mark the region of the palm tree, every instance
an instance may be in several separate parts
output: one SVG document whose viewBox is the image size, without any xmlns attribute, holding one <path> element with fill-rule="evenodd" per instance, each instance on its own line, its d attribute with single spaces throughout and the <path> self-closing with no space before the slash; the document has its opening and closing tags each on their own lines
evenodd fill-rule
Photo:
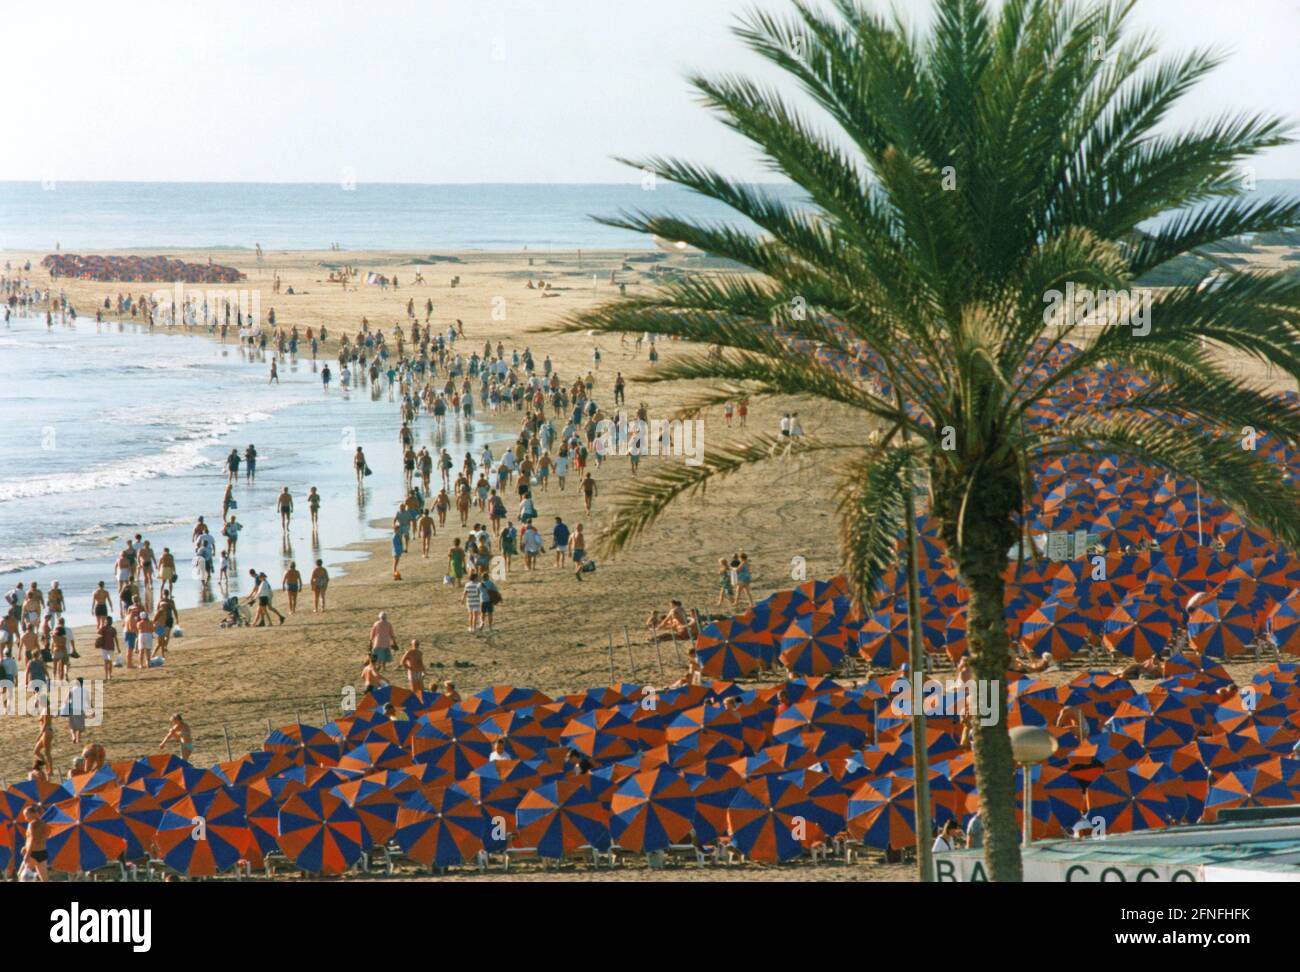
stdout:
<svg viewBox="0 0 1300 972">
<path fill-rule="evenodd" d="M 1290 546 L 1300 543 L 1297 497 L 1259 454 L 1241 447 L 1243 427 L 1300 445 L 1298 412 L 1228 367 L 1229 350 L 1300 379 L 1300 281 L 1258 272 L 1237 272 L 1217 287 L 1173 286 L 1154 295 L 1149 328 L 1101 327 L 1064 316 L 1045 328 L 1047 300 L 1066 285 L 1132 293 L 1144 275 L 1227 237 L 1300 224 L 1300 201 L 1249 200 L 1237 168 L 1245 158 L 1289 140 L 1284 124 L 1267 116 L 1227 116 L 1183 132 L 1156 133 L 1170 108 L 1222 60 L 1210 50 L 1156 59 L 1154 43 L 1127 27 L 1132 4 L 1007 0 L 994 12 L 986 0 L 936 0 L 925 31 L 847 0 L 835 0 L 830 12 L 797 3 L 787 19 L 755 11 L 737 23 L 737 37 L 796 80 L 813 104 L 800 111 L 780 92 L 739 77 L 690 79 L 703 101 L 807 197 L 796 203 L 700 166 L 661 157 L 634 164 L 731 208 L 749 221 L 732 225 L 636 212 L 603 219 L 605 223 L 686 243 L 753 271 L 694 276 L 578 314 L 561 328 L 658 332 L 722 351 L 680 354 L 640 380 L 708 382 L 681 410 L 687 415 L 739 396 L 804 396 L 851 410 L 861 423 L 835 421 L 836 434 L 786 445 L 762 434 L 710 451 L 701 466 L 666 466 L 625 493 L 601 542 L 610 553 L 628 545 L 678 498 L 748 465 L 794 451 L 837 463 L 842 558 L 861 599 L 894 556 L 914 475 L 928 470 L 932 513 L 969 595 L 968 637 L 973 675 L 997 687 L 1002 714 L 1011 649 L 1002 609 L 1008 552 L 1022 541 L 1022 507 L 1032 493 L 1033 464 L 1061 454 L 1095 451 L 1122 455 L 1193 481 Z M 975 727 L 974 750 L 988 871 L 993 880 L 1021 879 L 1012 751 L 1005 721 Z M 1025 420 L 1084 372 L 1111 364 L 1136 369 L 1151 378 L 1150 389 L 1105 412 L 1082 406 L 1049 423 Z M 876 381 L 861 380 L 813 352 L 816 347 L 851 357 L 864 347 L 881 361 Z M 1050 371 L 1039 366 L 1066 340 L 1080 349 L 1065 365 Z"/>
</svg>

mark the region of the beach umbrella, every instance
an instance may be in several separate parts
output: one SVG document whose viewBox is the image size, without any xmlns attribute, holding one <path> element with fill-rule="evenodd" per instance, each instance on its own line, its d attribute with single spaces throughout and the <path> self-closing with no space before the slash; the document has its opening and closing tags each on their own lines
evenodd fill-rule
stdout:
<svg viewBox="0 0 1300 972">
<path fill-rule="evenodd" d="M 619 785 L 610 798 L 609 830 L 613 841 L 627 850 L 649 852 L 662 850 L 686 840 L 692 828 L 695 809 L 695 799 L 687 782 L 673 770 L 662 766 L 629 776 Z"/>
<path fill-rule="evenodd" d="M 1030 613 L 1021 626 L 1021 637 L 1027 649 L 1037 654 L 1049 651 L 1055 660 L 1065 660 L 1085 650 L 1090 634 L 1090 620 L 1076 604 L 1054 598 L 1048 598 Z"/>
<path fill-rule="evenodd" d="M 444 868 L 462 864 L 473 859 L 483 850 L 487 822 L 481 809 L 469 792 L 456 783 L 445 786 L 426 787 L 411 793 L 398 810 L 395 840 L 407 856 L 423 865 Z"/>
<path fill-rule="evenodd" d="M 727 833 L 727 811 L 737 791 L 745 781 L 732 767 L 716 763 L 703 763 L 682 768 L 681 774 L 690 788 L 694 802 L 693 829 L 697 843 L 703 846 L 710 846 L 717 843 L 721 835 Z"/>
<path fill-rule="evenodd" d="M 1106 619 L 1103 628 L 1102 642 L 1108 649 L 1139 661 L 1145 660 L 1164 648 L 1172 637 L 1176 622 L 1174 614 L 1167 606 L 1155 601 L 1129 597 L 1119 604 Z"/>
<path fill-rule="evenodd" d="M 242 801 L 229 787 L 222 786 L 182 797 L 167 808 L 180 820 L 181 827 L 166 817 L 159 829 L 157 840 L 164 862 L 173 869 L 190 876 L 211 876 L 234 867 L 254 846 L 254 840 L 248 824 Z"/>
<path fill-rule="evenodd" d="M 480 774 L 482 768 L 456 785 L 469 794 L 483 817 L 483 848 L 490 853 L 499 853 L 509 846 L 511 836 L 517 829 L 516 809 L 519 801 L 531 786 L 541 785 L 541 780 L 536 774 L 532 774 L 530 783 L 507 782 Z"/>
<path fill-rule="evenodd" d="M 599 762 L 622 758 L 633 754 L 638 748 L 638 728 L 631 715 L 623 706 L 590 710 L 572 718 L 561 733 L 561 740 L 563 744 L 584 754 Z"/>
<path fill-rule="evenodd" d="M 846 825 L 851 836 L 869 846 L 881 849 L 900 849 L 915 844 L 915 804 L 914 781 L 909 770 L 898 769 L 873 780 L 869 778 L 858 785 L 849 798 L 846 809 Z"/>
<path fill-rule="evenodd" d="M 411 740 L 415 763 L 431 765 L 451 776 L 453 780 L 463 779 L 475 768 L 489 761 L 491 744 L 481 729 L 465 721 L 441 716 L 432 719 L 428 716 L 420 716 Z"/>
<path fill-rule="evenodd" d="M 778 863 L 799 858 L 806 847 L 822 837 L 821 832 L 814 821 L 815 810 L 806 792 L 790 780 L 777 776 L 765 776 L 747 782 L 737 789 L 727 812 L 728 829 L 734 846 L 751 859 L 768 863 Z"/>
<path fill-rule="evenodd" d="M 1254 639 L 1252 611 L 1235 600 L 1213 597 L 1198 604 L 1189 612 L 1187 628 L 1190 641 L 1206 656 L 1214 658 L 1234 658 L 1246 652 Z"/>
<path fill-rule="evenodd" d="M 158 801 L 145 790 L 123 786 L 117 793 L 117 809 L 126 827 L 126 847 L 122 858 L 127 861 L 136 861 L 149 857 L 153 850 L 158 828 L 164 812 Z"/>
<path fill-rule="evenodd" d="M 1286 598 L 1276 604 L 1268 616 L 1268 626 L 1272 633 L 1279 650 L 1292 655 L 1300 655 L 1300 587 L 1292 591 Z"/>
<path fill-rule="evenodd" d="M 1293 786 L 1283 780 L 1281 772 L 1265 763 L 1260 763 L 1253 766 L 1237 768 L 1220 772 L 1211 770 L 1202 818 L 1204 822 L 1211 823 L 1215 821 L 1220 811 L 1227 808 L 1289 805 L 1296 802 L 1297 797 Z"/>
<path fill-rule="evenodd" d="M 384 846 L 395 834 L 398 811 L 405 797 L 419 788 L 414 779 L 400 771 L 381 771 L 335 786 L 331 791 L 346 801 L 356 814 L 364 831 L 363 846 Z"/>
<path fill-rule="evenodd" d="M 91 872 L 121 858 L 127 846 L 128 830 L 116 808 L 97 796 L 83 795 L 49 806 L 41 816 L 48 826 L 47 850 L 50 868 L 69 873 Z"/>
<path fill-rule="evenodd" d="M 780 659 L 790 672 L 807 675 L 825 675 L 830 673 L 842 662 L 846 649 L 848 634 L 844 617 L 834 613 L 817 611 L 810 614 L 799 616 L 783 631 L 780 642 Z"/>
<path fill-rule="evenodd" d="M 858 635 L 859 655 L 873 667 L 896 669 L 909 659 L 908 620 L 906 611 L 900 612 L 887 608 L 871 613 L 865 620 Z"/>
<path fill-rule="evenodd" d="M 389 742 L 378 741 L 364 743 L 348 751 L 340 757 L 336 768 L 340 771 L 365 775 L 376 770 L 389 769 L 400 769 L 412 762 L 412 755 Z"/>
<path fill-rule="evenodd" d="M 120 786 L 117 777 L 109 767 L 102 767 L 91 773 L 73 774 L 64 780 L 60 787 L 68 797 L 74 797 L 82 795 L 91 795 Z"/>
<path fill-rule="evenodd" d="M 122 760 L 109 764 L 121 783 L 126 784 L 142 778 L 162 778 L 181 765 L 189 765 L 184 760 L 172 753 L 157 753 L 134 760 Z"/>
<path fill-rule="evenodd" d="M 1090 820 L 1100 816 L 1105 823 L 1105 833 L 1119 833 L 1167 826 L 1175 817 L 1175 810 L 1161 784 L 1144 776 L 1131 767 L 1105 772 L 1087 786 L 1087 813 Z"/>
<path fill-rule="evenodd" d="M 764 644 L 758 646 L 734 635 L 750 630 L 733 617 L 705 625 L 701 630 L 695 644 L 697 659 L 703 672 L 711 677 L 732 679 L 756 673 L 763 668 L 771 656 L 771 638 L 767 637 Z"/>
<path fill-rule="evenodd" d="M 360 859 L 364 847 L 365 835 L 359 816 L 342 797 L 329 790 L 314 789 L 297 792 L 284 803 L 279 812 L 279 845 L 287 857 L 308 873 L 337 875 L 346 872 Z"/>
<path fill-rule="evenodd" d="M 586 780 L 562 779 L 529 790 L 521 799 L 516 809 L 518 832 L 516 842 L 519 846 L 535 848 L 540 857 L 561 858 L 586 845 L 605 850 L 610 844 L 608 811 L 595 796 Z"/>
<path fill-rule="evenodd" d="M 226 785 L 247 785 L 266 777 L 291 768 L 292 764 L 288 757 L 275 753 L 263 751 L 244 754 L 237 758 L 211 767 L 210 772 Z"/>
<path fill-rule="evenodd" d="M 550 697 L 536 689 L 503 685 L 488 687 L 474 694 L 473 697 L 489 704 L 492 710 L 503 710 L 516 709 L 546 704 L 552 701 Z"/>
</svg>

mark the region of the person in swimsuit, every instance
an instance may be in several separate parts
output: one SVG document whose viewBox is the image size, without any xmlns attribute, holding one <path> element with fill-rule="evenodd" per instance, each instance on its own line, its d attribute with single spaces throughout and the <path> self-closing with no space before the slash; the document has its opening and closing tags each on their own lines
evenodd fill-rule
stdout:
<svg viewBox="0 0 1300 972">
<path fill-rule="evenodd" d="M 313 594 L 313 613 L 323 612 L 325 610 L 326 594 L 329 582 L 329 575 L 321 560 L 317 558 L 316 563 L 310 578 L 310 584 Z"/>
<path fill-rule="evenodd" d="M 315 486 L 311 486 L 307 500 L 309 508 L 313 533 L 316 532 L 318 524 L 318 517 L 321 501 L 321 497 Z"/>
<path fill-rule="evenodd" d="M 425 665 L 419 640 L 412 640 L 408 649 L 402 656 L 399 662 L 400 667 L 407 671 L 409 687 L 414 692 L 422 692 L 424 688 Z"/>
<path fill-rule="evenodd" d="M 161 589 L 168 594 L 173 590 L 176 576 L 176 568 L 174 556 L 168 547 L 164 547 L 163 552 L 159 559 L 159 573 L 161 584 Z"/>
<path fill-rule="evenodd" d="M 296 563 L 291 561 L 282 578 L 282 588 L 286 591 L 288 600 L 288 613 L 291 615 L 296 613 L 296 607 L 302 580 L 300 572 L 296 569 Z"/>
<path fill-rule="evenodd" d="M 157 748 L 162 751 L 170 741 L 178 742 L 181 759 L 188 761 L 193 754 L 192 731 L 179 712 L 172 716 L 169 730 Z"/>
<path fill-rule="evenodd" d="M 246 482 L 252 484 L 255 480 L 255 474 L 257 457 L 258 453 L 254 445 L 250 444 L 246 450 L 244 456 L 246 471 Z"/>
<path fill-rule="evenodd" d="M 368 695 L 388 684 L 378 670 L 378 659 L 373 652 L 368 652 L 362 672 L 362 681 L 364 688 L 364 694 Z"/>
<path fill-rule="evenodd" d="M 48 824 L 42 819 L 44 807 L 40 804 L 30 804 L 24 809 L 23 817 L 26 822 L 26 833 L 23 851 L 23 860 L 20 870 L 34 872 L 40 882 L 48 882 L 47 857 Z"/>
<path fill-rule="evenodd" d="M 287 532 L 289 528 L 293 509 L 293 501 L 287 486 L 285 486 L 278 498 L 277 504 L 281 519 L 283 531 Z"/>
<path fill-rule="evenodd" d="M 423 558 L 428 559 L 432 536 L 436 535 L 434 521 L 427 508 L 421 512 L 416 528 L 420 538 Z"/>
</svg>

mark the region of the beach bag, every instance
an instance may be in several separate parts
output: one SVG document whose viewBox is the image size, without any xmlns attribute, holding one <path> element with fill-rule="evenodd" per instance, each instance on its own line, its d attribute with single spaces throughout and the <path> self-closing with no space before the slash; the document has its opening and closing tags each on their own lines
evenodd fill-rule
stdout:
<svg viewBox="0 0 1300 972">
<path fill-rule="evenodd" d="M 238 509 L 238 504 L 236 500 L 232 499 L 229 504 L 229 509 Z"/>
<path fill-rule="evenodd" d="M 171 638 L 182 638 L 184 634 L 183 630 L 179 627 L 173 627 L 171 633 Z"/>
<path fill-rule="evenodd" d="M 364 469 L 364 476 L 368 476 L 372 475 L 372 470 L 367 464 Z"/>
<path fill-rule="evenodd" d="M 580 566 L 579 571 L 582 573 L 590 573 L 596 571 L 596 563 L 591 560 L 587 560 Z"/>
<path fill-rule="evenodd" d="M 162 657 L 151 657 L 148 661 L 148 667 L 154 668 L 163 666 L 165 661 Z"/>
<path fill-rule="evenodd" d="M 488 604 L 495 607 L 503 602 L 503 598 L 499 590 L 495 587 L 490 587 L 487 592 L 487 600 Z"/>
</svg>

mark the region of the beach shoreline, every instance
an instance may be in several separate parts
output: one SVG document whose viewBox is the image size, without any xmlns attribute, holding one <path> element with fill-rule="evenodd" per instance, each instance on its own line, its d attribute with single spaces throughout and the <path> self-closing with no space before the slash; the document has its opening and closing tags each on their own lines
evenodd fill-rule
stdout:
<svg viewBox="0 0 1300 972">
<path fill-rule="evenodd" d="M 837 571 L 829 485 L 804 464 L 792 468 L 743 473 L 722 490 L 687 504 L 671 520 L 655 526 L 636 550 L 607 564 L 581 584 L 545 560 L 537 574 L 525 575 L 517 565 L 505 585 L 498 632 L 486 639 L 465 633 L 462 607 L 440 582 L 450 530 L 435 537 L 430 561 L 409 553 L 403 563 L 403 582 L 392 582 L 386 539 L 355 545 L 365 553 L 330 590 L 330 609 L 323 615 L 300 614 L 283 627 L 218 631 L 218 606 L 183 611 L 185 638 L 175 641 L 165 667 L 121 674 L 108 685 L 106 722 L 92 733 L 115 759 L 153 751 L 172 711 L 183 710 L 195 728 L 196 763 L 207 765 L 226 758 L 226 733 L 234 753 L 258 748 L 267 726 L 320 718 L 322 701 L 331 717 L 339 713 L 340 687 L 356 684 L 368 628 L 381 607 L 394 616 L 400 640 L 420 636 L 434 673 L 472 692 L 492 684 L 530 685 L 554 694 L 606 683 L 613 680 L 667 684 L 685 669 L 685 658 L 672 646 L 641 643 L 644 616 L 676 595 L 708 612 L 716 595 L 716 560 L 744 546 L 758 565 L 755 596 L 790 585 L 792 557 L 804 557 L 809 577 L 829 577 Z M 632 292 L 657 278 L 640 267 L 713 269 L 687 258 L 662 254 L 625 272 L 624 252 L 457 254 L 462 263 L 419 267 L 429 284 L 414 287 L 410 253 L 268 252 L 260 266 L 246 253 L 233 261 L 262 292 L 262 313 L 274 306 L 279 324 L 330 328 L 330 339 L 319 358 L 333 358 L 339 334 L 359 332 L 362 316 L 388 333 L 398 320 L 407 328 L 406 303 L 434 299 L 433 323 L 443 328 L 458 318 L 466 323 L 465 354 L 488 340 L 550 356 L 567 383 L 592 368 L 592 344 L 602 345 L 605 359 L 597 379 L 596 397 L 608 402 L 614 371 L 621 369 L 629 379 L 649 366 L 613 339 L 537 332 L 575 311 L 619 294 L 610 272 Z M 32 260 L 31 283 L 65 291 L 82 320 L 115 295 L 150 293 L 167 285 L 47 279 L 37 251 L 6 252 L 0 260 Z M 35 728 L 33 719 L 0 719 L 0 777 L 21 778 Z M 322 288 L 320 260 L 335 260 L 399 278 L 399 290 Z M 667 415 L 681 404 L 684 388 L 629 384 L 628 411 L 644 400 L 653 415 Z M 601 522 L 629 469 L 622 457 L 596 473 L 602 489 L 588 527 Z M 540 493 L 541 523 L 558 513 L 569 523 L 586 520 L 573 484 L 566 493 Z M 750 432 L 771 429 L 780 413 L 780 403 L 757 403 L 751 412 Z M 78 632 L 83 657 L 71 673 L 93 678 L 100 668 L 83 630 Z M 716 411 L 705 419 L 711 445 L 735 434 Z M 65 732 L 56 734 L 55 764 L 65 772 L 73 754 Z M 552 298 L 526 288 L 527 279 L 550 282 Z M 508 413 L 490 424 L 495 431 L 513 435 Z M 180 250 L 171 254 L 201 263 L 206 253 Z M 681 350 L 664 341 L 660 351 L 665 361 Z M 274 275 L 281 277 L 282 292 L 273 294 Z M 475 423 L 489 423 L 492 416 L 479 412 Z"/>
</svg>

